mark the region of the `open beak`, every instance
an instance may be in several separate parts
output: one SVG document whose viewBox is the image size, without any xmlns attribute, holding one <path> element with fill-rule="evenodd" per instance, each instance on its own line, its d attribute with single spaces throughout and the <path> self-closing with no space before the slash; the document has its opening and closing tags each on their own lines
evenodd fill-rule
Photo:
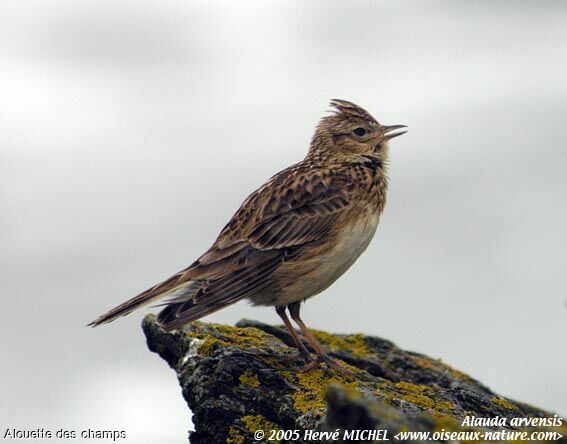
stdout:
<svg viewBox="0 0 567 444">
<path fill-rule="evenodd" d="M 408 127 L 404 125 L 393 125 L 389 126 L 382 126 L 383 133 L 382 134 L 382 140 L 387 141 L 391 139 L 399 136 L 404 134 L 408 131 L 407 130 L 401 131 L 395 131 Z"/>
</svg>

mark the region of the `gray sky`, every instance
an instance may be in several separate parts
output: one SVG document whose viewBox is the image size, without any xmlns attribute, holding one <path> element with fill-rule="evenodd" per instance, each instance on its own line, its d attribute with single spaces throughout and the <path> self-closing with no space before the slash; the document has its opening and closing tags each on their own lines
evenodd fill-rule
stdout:
<svg viewBox="0 0 567 444">
<path fill-rule="evenodd" d="M 190 421 L 173 372 L 156 356 L 148 352 L 139 325 L 143 312 L 96 330 L 83 328 L 95 316 L 188 265 L 208 247 L 244 198 L 271 175 L 304 156 L 315 124 L 335 97 L 357 102 L 386 124 L 407 123 L 411 132 L 392 143 L 390 198 L 375 240 L 361 259 L 333 287 L 305 304 L 304 318 L 311 327 L 338 332 L 361 332 L 390 339 L 402 347 L 427 354 L 473 375 L 498 393 L 567 415 L 566 354 L 567 315 L 565 286 L 567 209 L 566 205 L 567 7 L 559 2 L 371 1 L 193 1 L 16 1 L 3 2 L 0 25 L 0 287 L 5 305 L 0 328 L 3 347 L 1 425 L 7 427 L 125 429 L 131 443 L 178 442 Z M 241 303 L 206 319 L 230 324 L 245 316 L 276 324 L 278 317 L 269 309 L 253 308 Z"/>
</svg>

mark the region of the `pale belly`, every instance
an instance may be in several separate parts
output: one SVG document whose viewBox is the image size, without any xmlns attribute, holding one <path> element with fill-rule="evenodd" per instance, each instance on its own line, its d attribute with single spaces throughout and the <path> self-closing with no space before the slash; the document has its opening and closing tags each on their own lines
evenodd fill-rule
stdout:
<svg viewBox="0 0 567 444">
<path fill-rule="evenodd" d="M 327 288 L 346 272 L 366 249 L 370 243 L 376 231 L 379 219 L 379 213 L 361 220 L 343 231 L 334 247 L 325 253 L 314 257 L 307 262 L 299 261 L 296 265 L 296 272 L 291 272 L 297 275 L 297 279 L 286 279 L 289 284 L 280 290 L 277 295 L 264 295 L 254 298 L 253 304 L 264 305 L 285 305 L 314 296 Z"/>
</svg>

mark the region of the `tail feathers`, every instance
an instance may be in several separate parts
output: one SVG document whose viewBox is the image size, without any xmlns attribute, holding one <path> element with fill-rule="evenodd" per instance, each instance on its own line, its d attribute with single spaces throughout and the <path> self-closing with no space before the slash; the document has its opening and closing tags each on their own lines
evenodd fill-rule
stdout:
<svg viewBox="0 0 567 444">
<path fill-rule="evenodd" d="M 169 296 L 174 300 L 183 300 L 194 295 L 197 286 L 195 281 L 190 281 L 177 286 L 177 287 L 155 291 L 155 287 L 138 295 L 103 314 L 86 326 L 94 327 L 111 322 L 120 317 L 125 316 L 138 309 L 158 299 Z"/>
<path fill-rule="evenodd" d="M 196 304 L 193 298 L 182 302 L 173 303 L 166 306 L 158 315 L 157 322 L 164 332 L 169 332 L 180 328 L 186 324 L 192 322 L 222 309 L 239 301 L 241 297 L 225 300 L 220 303 L 212 304 Z"/>
<path fill-rule="evenodd" d="M 125 302 L 103 314 L 87 325 L 91 327 L 95 327 L 102 324 L 108 323 L 120 317 L 124 316 L 141 307 L 151 302 L 154 299 L 151 297 L 147 297 L 150 295 L 141 294 Z"/>
<path fill-rule="evenodd" d="M 277 251 L 269 255 L 264 253 L 262 261 L 258 261 L 253 265 L 226 274 L 218 279 L 203 281 L 192 297 L 170 299 L 169 304 L 159 313 L 157 321 L 163 331 L 171 331 L 179 328 L 186 324 L 201 318 L 233 304 L 246 297 L 250 297 L 270 287 L 271 282 L 267 278 L 281 262 L 283 254 Z"/>
</svg>

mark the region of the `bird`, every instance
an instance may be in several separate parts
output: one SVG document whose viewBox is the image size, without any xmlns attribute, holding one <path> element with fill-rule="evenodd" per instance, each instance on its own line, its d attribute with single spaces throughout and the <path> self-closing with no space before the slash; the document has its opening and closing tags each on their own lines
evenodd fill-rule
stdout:
<svg viewBox="0 0 567 444">
<path fill-rule="evenodd" d="M 101 315 L 88 325 L 93 327 L 110 322 L 152 302 L 159 301 L 162 308 L 157 317 L 157 323 L 163 331 L 170 332 L 242 300 L 248 300 L 253 306 L 272 306 L 283 322 L 298 350 L 294 355 L 308 362 L 303 369 L 308 370 L 324 362 L 331 368 L 348 372 L 346 368 L 330 357 L 300 316 L 301 303 L 325 290 L 347 271 L 366 249 L 374 236 L 385 205 L 388 185 L 389 141 L 407 132 L 405 125 L 382 125 L 362 107 L 346 100 L 334 99 L 330 101 L 331 113 L 321 118 L 312 137 L 306 157 L 278 173 L 247 197 L 208 250 L 189 266 L 167 279 Z M 290 321 L 287 311 L 317 356 L 313 358 Z"/>
</svg>

